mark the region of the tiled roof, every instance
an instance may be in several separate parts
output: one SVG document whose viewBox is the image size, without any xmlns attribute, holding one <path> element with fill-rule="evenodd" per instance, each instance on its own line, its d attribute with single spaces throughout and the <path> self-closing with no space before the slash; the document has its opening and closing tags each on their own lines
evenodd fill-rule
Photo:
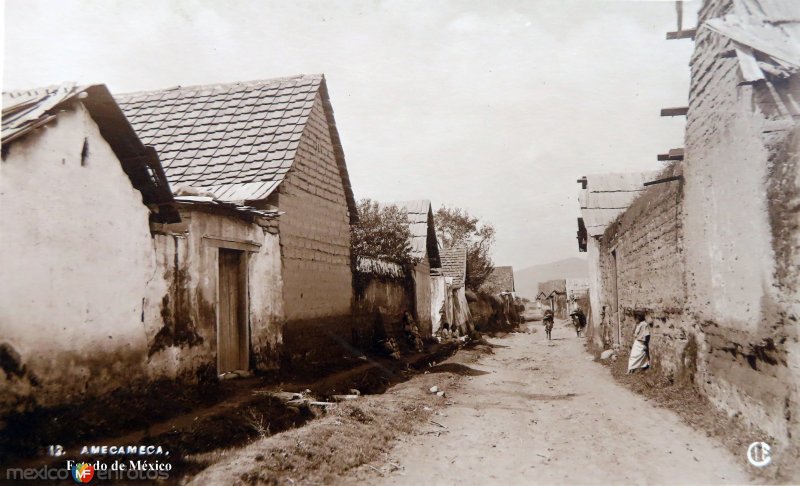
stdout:
<svg viewBox="0 0 800 486">
<path fill-rule="evenodd" d="M 414 200 L 389 203 L 405 211 L 408 217 L 411 234 L 411 254 L 414 259 L 422 259 L 427 254 L 431 262 L 431 267 L 436 267 L 440 260 L 440 253 L 438 247 L 433 220 L 431 202 L 428 200 Z"/>
<path fill-rule="evenodd" d="M 514 281 L 513 267 L 509 266 L 498 266 L 495 267 L 480 289 L 491 294 L 497 294 L 503 292 L 515 292 Z"/>
<path fill-rule="evenodd" d="M 440 250 L 442 269 L 443 276 L 453 278 L 453 286 L 458 287 L 463 286 L 465 282 L 466 272 L 467 250 L 466 246 L 458 246 Z"/>
<path fill-rule="evenodd" d="M 548 296 L 553 293 L 562 294 L 566 293 L 566 279 L 557 279 L 538 283 L 538 287 L 539 293 Z"/>
<path fill-rule="evenodd" d="M 334 147 L 352 219 L 356 214 L 355 203 L 323 75 L 301 75 L 293 77 L 226 84 L 189 87 L 117 95 L 117 99 L 143 141 L 157 148 L 169 180 L 175 186 L 186 184 L 207 189 L 219 200 L 234 201 L 248 201 L 264 199 L 277 188 L 291 169 L 300 140 L 318 93 L 322 97 Z"/>
<path fill-rule="evenodd" d="M 620 214 L 629 207 L 632 202 L 645 188 L 642 184 L 657 177 L 659 171 L 646 171 L 648 172 L 595 174 L 586 176 L 587 188 L 580 190 L 579 197 L 581 212 L 589 236 L 595 236 L 602 235 L 608 225 Z"/>
</svg>

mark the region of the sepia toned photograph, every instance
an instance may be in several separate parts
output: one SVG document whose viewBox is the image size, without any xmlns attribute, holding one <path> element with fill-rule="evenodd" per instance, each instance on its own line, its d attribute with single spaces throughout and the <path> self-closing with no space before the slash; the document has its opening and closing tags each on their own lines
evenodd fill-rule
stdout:
<svg viewBox="0 0 800 486">
<path fill-rule="evenodd" d="M 0 4 L 2 23 L 2 127 L 0 167 L 0 484 L 356 485 L 770 485 L 800 483 L 800 0 L 6 0 Z"/>
</svg>

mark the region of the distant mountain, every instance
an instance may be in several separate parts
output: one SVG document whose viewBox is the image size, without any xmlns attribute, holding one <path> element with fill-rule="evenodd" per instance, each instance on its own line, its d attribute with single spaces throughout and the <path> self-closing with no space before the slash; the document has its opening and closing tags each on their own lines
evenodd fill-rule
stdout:
<svg viewBox="0 0 800 486">
<path fill-rule="evenodd" d="M 544 281 L 556 279 L 577 278 L 583 278 L 588 277 L 588 262 L 584 259 L 574 257 L 546 264 L 533 266 L 514 272 L 515 287 L 516 293 L 524 297 L 535 298 L 538 292 L 538 283 Z"/>
</svg>

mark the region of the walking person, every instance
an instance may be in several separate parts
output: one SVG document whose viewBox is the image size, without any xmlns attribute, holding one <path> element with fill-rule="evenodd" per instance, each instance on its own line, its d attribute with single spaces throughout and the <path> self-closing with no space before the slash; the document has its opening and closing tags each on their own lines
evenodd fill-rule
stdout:
<svg viewBox="0 0 800 486">
<path fill-rule="evenodd" d="M 650 324 L 646 319 L 644 314 L 638 314 L 637 317 L 639 321 L 634 330 L 634 341 L 631 350 L 628 365 L 628 374 L 632 373 L 638 369 L 646 369 L 650 367 L 649 345 L 651 332 L 650 331 Z"/>
<path fill-rule="evenodd" d="M 544 312 L 543 321 L 545 328 L 547 339 L 551 341 L 551 333 L 553 328 L 554 322 L 554 315 L 552 310 L 548 309 Z"/>
<path fill-rule="evenodd" d="M 581 337 L 581 333 L 586 325 L 586 316 L 580 308 L 575 309 L 570 315 L 572 319 L 577 335 L 577 337 Z"/>
</svg>

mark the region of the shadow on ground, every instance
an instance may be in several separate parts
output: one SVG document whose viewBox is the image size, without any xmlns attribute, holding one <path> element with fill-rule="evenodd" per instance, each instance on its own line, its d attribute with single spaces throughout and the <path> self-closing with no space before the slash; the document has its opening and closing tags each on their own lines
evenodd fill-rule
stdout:
<svg viewBox="0 0 800 486">
<path fill-rule="evenodd" d="M 459 363 L 444 363 L 432 367 L 427 370 L 431 373 L 451 373 L 463 376 L 477 376 L 489 374 L 489 372 L 478 370 Z"/>
</svg>

